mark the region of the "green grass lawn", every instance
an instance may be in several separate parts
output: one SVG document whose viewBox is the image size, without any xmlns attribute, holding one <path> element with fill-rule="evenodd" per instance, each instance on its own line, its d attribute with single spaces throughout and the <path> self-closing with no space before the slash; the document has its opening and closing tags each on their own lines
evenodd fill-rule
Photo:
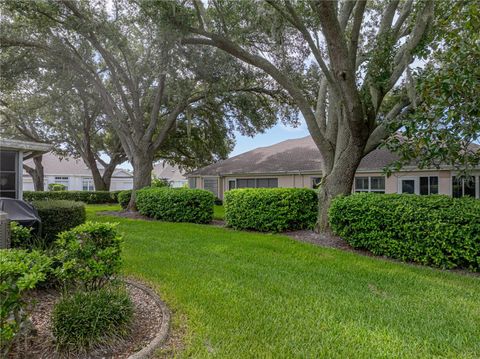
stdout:
<svg viewBox="0 0 480 359">
<path fill-rule="evenodd" d="M 297 242 L 285 236 L 241 232 L 204 225 L 149 222 L 94 215 L 96 210 L 113 209 L 117 207 L 89 206 L 88 213 L 90 219 L 119 222 L 119 230 L 125 235 L 124 262 L 126 274 L 140 278 L 152 284 L 173 311 L 174 328 L 185 327 L 184 350 L 177 354 L 181 357 L 266 358 L 300 357 L 305 358 L 332 357 L 345 358 L 424 358 L 429 357 L 480 358 L 480 278 L 376 259 L 342 251 Z"/>
<path fill-rule="evenodd" d="M 215 205 L 214 208 L 214 213 L 213 218 L 216 220 L 224 220 L 225 213 L 223 205 Z"/>
</svg>

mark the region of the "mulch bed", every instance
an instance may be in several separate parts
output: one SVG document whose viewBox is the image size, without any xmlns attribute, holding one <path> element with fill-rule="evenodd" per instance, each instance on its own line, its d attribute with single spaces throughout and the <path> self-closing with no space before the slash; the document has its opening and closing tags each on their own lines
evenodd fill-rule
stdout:
<svg viewBox="0 0 480 359">
<path fill-rule="evenodd" d="M 127 358 L 150 343 L 159 331 L 162 324 L 162 312 L 154 300 L 142 290 L 126 283 L 126 288 L 129 293 L 134 304 L 134 314 L 133 325 L 129 336 L 106 347 L 97 348 L 88 353 L 56 353 L 54 339 L 51 332 L 51 314 L 54 304 L 60 300 L 60 293 L 52 289 L 41 289 L 32 291 L 29 295 L 28 301 L 34 303 L 30 318 L 33 326 L 31 334 L 17 341 L 9 354 L 9 358 L 99 358 L 105 358 L 118 359 Z"/>
</svg>

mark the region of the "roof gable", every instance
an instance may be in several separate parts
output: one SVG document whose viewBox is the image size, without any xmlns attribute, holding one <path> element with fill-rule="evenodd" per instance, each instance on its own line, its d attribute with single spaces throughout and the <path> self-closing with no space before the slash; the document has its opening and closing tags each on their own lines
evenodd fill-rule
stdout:
<svg viewBox="0 0 480 359">
<path fill-rule="evenodd" d="M 270 146 L 258 148 L 199 169 L 190 173 L 189 176 L 196 175 L 213 175 L 244 174 L 277 173 L 320 172 L 322 164 L 322 156 L 310 135 L 299 139 L 287 140 Z M 359 166 L 358 170 L 381 170 L 386 166 L 398 159 L 397 155 L 385 149 L 377 149 L 364 157 Z"/>
</svg>

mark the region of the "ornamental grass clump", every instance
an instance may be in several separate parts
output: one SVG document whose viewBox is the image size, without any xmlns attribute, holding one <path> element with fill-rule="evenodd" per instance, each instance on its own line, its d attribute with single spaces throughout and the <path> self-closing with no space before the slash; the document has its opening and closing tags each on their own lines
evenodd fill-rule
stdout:
<svg viewBox="0 0 480 359">
<path fill-rule="evenodd" d="M 133 304 L 126 290 L 120 287 L 107 287 L 93 291 L 78 292 L 63 298 L 54 308 L 52 318 L 52 332 L 56 342 L 57 348 L 63 351 L 85 351 L 101 345 L 108 345 L 124 338 L 129 334 L 133 317 Z"/>
</svg>

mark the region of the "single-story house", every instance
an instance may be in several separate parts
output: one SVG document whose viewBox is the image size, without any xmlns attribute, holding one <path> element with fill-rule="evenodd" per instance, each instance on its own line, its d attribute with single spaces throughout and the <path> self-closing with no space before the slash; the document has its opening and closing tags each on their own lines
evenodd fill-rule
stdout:
<svg viewBox="0 0 480 359">
<path fill-rule="evenodd" d="M 21 173 L 23 172 L 23 161 L 45 153 L 51 150 L 51 145 L 43 143 L 19 140 L 7 139 L 0 139 L 0 197 L 5 197 L 17 199 L 22 199 L 23 190 Z"/>
<path fill-rule="evenodd" d="M 223 199 L 224 192 L 232 189 L 252 187 L 317 188 L 321 178 L 321 155 L 310 135 L 303 138 L 288 140 L 266 147 L 261 147 L 219 162 L 207 166 L 187 174 L 189 187 L 206 189 L 214 193 L 218 198 Z M 356 173 L 352 192 L 402 193 L 409 193 L 421 195 L 434 194 L 443 194 L 456 197 L 469 196 L 480 198 L 480 164 L 472 173 L 471 177 L 467 179 L 460 179 L 452 168 L 444 166 L 439 169 L 420 169 L 415 166 L 406 166 L 401 171 L 393 173 L 390 177 L 386 177 L 382 171 L 385 167 L 398 159 L 397 155 L 385 149 L 376 149 L 363 158 Z"/>
<path fill-rule="evenodd" d="M 177 166 L 173 166 L 163 161 L 161 161 L 154 165 L 153 171 L 153 175 L 155 178 L 164 179 L 168 181 L 173 188 L 177 188 L 182 187 L 188 183 L 188 181 L 183 172 Z"/>
<path fill-rule="evenodd" d="M 65 185 L 67 190 L 75 190 L 94 191 L 94 185 L 91 171 L 82 159 L 77 159 L 69 157 L 60 158 L 51 152 L 43 155 L 42 162 L 44 169 L 44 180 L 45 190 L 48 190 L 48 185 L 52 183 L 56 183 Z M 117 168 L 112 175 L 110 190 L 112 191 L 133 189 L 133 176 L 128 170 L 121 168 Z M 34 190 L 33 180 L 27 172 L 23 170 L 23 188 L 30 191 Z M 33 167 L 33 161 L 26 161 L 25 164 Z M 99 165 L 100 172 L 103 173 L 103 167 Z"/>
</svg>

